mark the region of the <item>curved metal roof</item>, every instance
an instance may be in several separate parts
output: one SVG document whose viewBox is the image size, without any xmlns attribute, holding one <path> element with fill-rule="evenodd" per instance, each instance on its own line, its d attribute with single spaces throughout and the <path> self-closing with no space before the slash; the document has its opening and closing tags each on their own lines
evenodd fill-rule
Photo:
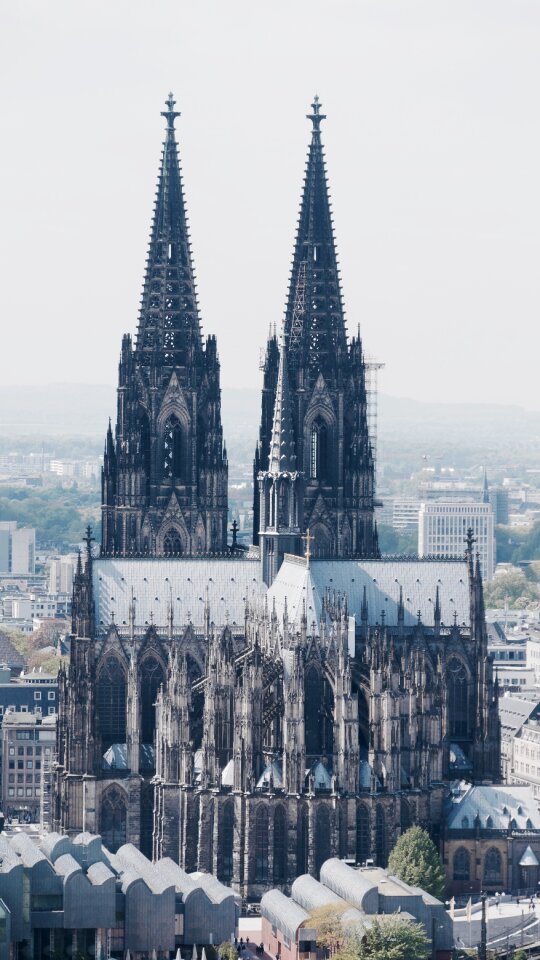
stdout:
<svg viewBox="0 0 540 960">
<path fill-rule="evenodd" d="M 280 930 L 292 941 L 296 941 L 298 929 L 303 925 L 309 924 L 309 914 L 294 901 L 279 891 L 274 889 L 264 894 L 261 900 L 261 915 Z"/>
<path fill-rule="evenodd" d="M 190 876 L 214 903 L 221 903 L 228 899 L 235 899 L 236 895 L 232 888 L 228 887 L 218 880 L 214 875 L 200 872 L 197 872 L 190 875 Z"/>
<path fill-rule="evenodd" d="M 87 874 L 89 881 L 95 886 L 101 885 L 111 879 L 114 879 L 114 875 L 103 862 L 97 862 L 92 864 L 88 867 Z"/>
<path fill-rule="evenodd" d="M 70 842 L 68 837 L 53 832 L 45 835 L 40 842 L 41 849 L 51 862 L 54 862 L 57 858 L 63 854 L 68 854 L 70 849 Z"/>
<path fill-rule="evenodd" d="M 56 872 L 64 877 L 68 877 L 74 873 L 78 872 L 82 873 L 82 868 L 71 854 L 62 854 L 55 862 L 54 867 Z"/>
<path fill-rule="evenodd" d="M 320 873 L 321 882 L 352 905 L 367 913 L 376 913 L 378 909 L 378 889 L 376 883 L 370 878 L 369 873 L 356 870 L 337 858 L 331 858 L 323 863 Z"/>
<path fill-rule="evenodd" d="M 318 908 L 330 904 L 334 904 L 340 907 L 346 906 L 347 901 L 339 896 L 325 885 L 317 880 L 309 874 L 304 874 L 297 878 L 293 883 L 291 889 L 291 896 L 301 907 L 309 912 Z"/>
</svg>

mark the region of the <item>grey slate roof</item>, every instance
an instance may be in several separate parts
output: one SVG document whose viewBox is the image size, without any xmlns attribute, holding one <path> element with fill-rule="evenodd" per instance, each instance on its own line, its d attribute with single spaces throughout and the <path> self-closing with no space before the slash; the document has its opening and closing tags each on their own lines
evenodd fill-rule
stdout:
<svg viewBox="0 0 540 960">
<path fill-rule="evenodd" d="M 498 705 L 500 722 L 502 727 L 509 731 L 517 732 L 538 707 L 536 698 L 528 699 L 506 695 L 499 698 Z"/>
<path fill-rule="evenodd" d="M 211 619 L 217 626 L 224 625 L 228 618 L 231 627 L 243 627 L 246 595 L 250 600 L 263 599 L 267 591 L 260 577 L 260 566 L 257 561 L 240 558 L 206 559 L 189 558 L 107 559 L 97 559 L 93 565 L 93 584 L 97 634 L 103 634 L 113 619 L 120 630 L 129 623 L 129 610 L 133 588 L 136 624 L 140 629 L 153 621 L 157 629 L 166 629 L 169 605 L 172 601 L 174 621 L 180 627 L 191 621 L 195 626 L 203 624 L 205 598 L 208 592 Z"/>
<path fill-rule="evenodd" d="M 23 656 L 17 650 L 6 632 L 0 630 L 0 663 L 5 664 L 10 667 L 12 671 L 16 672 L 24 669 L 26 662 Z"/>
<path fill-rule="evenodd" d="M 528 845 L 521 858 L 519 862 L 519 866 L 532 867 L 537 867 L 539 863 L 538 859 L 533 851 L 529 845 Z"/>
<path fill-rule="evenodd" d="M 450 765 L 455 772 L 456 770 L 456 776 L 458 771 L 469 771 L 472 767 L 472 763 L 466 755 L 460 745 L 455 743 L 450 743 L 449 754 Z"/>
<path fill-rule="evenodd" d="M 507 830 L 511 822 L 513 830 L 531 830 L 540 831 L 540 815 L 537 802 L 530 786 L 509 785 L 484 785 L 472 786 L 462 783 L 460 794 L 454 793 L 449 799 L 446 809 L 446 823 L 449 831 L 458 830 L 474 829 L 475 821 L 478 815 L 482 829 L 488 828 L 488 818 L 491 818 L 490 829 Z"/>
<path fill-rule="evenodd" d="M 266 766 L 256 784 L 257 788 L 261 788 L 269 785 L 271 775 L 273 778 L 273 783 L 275 788 L 283 788 L 283 778 L 282 761 L 275 759 Z"/>
<path fill-rule="evenodd" d="M 124 770 L 128 769 L 127 752 L 127 745 L 124 743 L 117 743 L 111 745 L 104 754 L 102 760 L 102 769 L 107 770 Z M 155 764 L 154 753 L 154 747 L 150 744 L 140 744 L 139 749 L 139 759 L 141 771 L 154 769 Z"/>
<path fill-rule="evenodd" d="M 303 558 L 286 557 L 268 593 L 269 603 L 275 602 L 278 615 L 282 618 L 286 597 L 290 621 L 299 623 L 305 600 L 308 625 L 319 620 L 326 588 L 347 594 L 348 612 L 359 624 L 365 586 L 369 621 L 373 625 L 380 621 L 383 610 L 386 623 L 392 626 L 397 624 L 398 606 L 401 586 L 403 595 L 405 625 L 412 625 L 417 622 L 419 610 L 424 624 L 433 626 L 436 591 L 438 585 L 443 625 L 452 625 L 456 612 L 458 624 L 469 624 L 469 590 L 466 560 L 376 560 L 372 561 L 340 560 L 312 560 L 308 569 Z"/>
</svg>

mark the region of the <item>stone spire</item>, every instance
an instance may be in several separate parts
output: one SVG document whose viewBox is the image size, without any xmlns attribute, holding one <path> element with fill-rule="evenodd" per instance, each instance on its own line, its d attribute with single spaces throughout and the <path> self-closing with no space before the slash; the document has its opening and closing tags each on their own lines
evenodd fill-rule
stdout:
<svg viewBox="0 0 540 960">
<path fill-rule="evenodd" d="M 206 555 L 224 552 L 227 542 L 227 461 L 221 419 L 220 366 L 215 336 L 210 335 L 202 342 L 196 288 L 174 124 L 178 114 L 171 94 L 162 115 L 166 118 L 166 132 L 157 189 L 137 335 L 134 347 L 129 333 L 123 337 L 119 368 L 116 428 L 108 430 L 102 476 L 102 555 L 132 556 L 136 555 L 155 556 Z"/>
<path fill-rule="evenodd" d="M 166 102 L 167 110 L 161 113 L 167 123 L 153 217 L 135 349 L 139 362 L 148 363 L 158 360 L 165 366 L 185 365 L 192 351 L 202 349 L 202 342 L 194 272 L 178 150 L 175 135 L 174 122 L 181 114 L 174 110 L 175 102 L 170 93 Z"/>
<path fill-rule="evenodd" d="M 308 116 L 313 126 L 304 181 L 304 185 L 293 257 L 285 319 L 285 333 L 288 339 L 289 359 L 291 370 L 307 363 L 314 376 L 334 369 L 340 357 L 347 349 L 345 322 L 331 210 L 320 128 L 323 118 L 319 99 L 315 96 L 311 112 Z"/>
</svg>

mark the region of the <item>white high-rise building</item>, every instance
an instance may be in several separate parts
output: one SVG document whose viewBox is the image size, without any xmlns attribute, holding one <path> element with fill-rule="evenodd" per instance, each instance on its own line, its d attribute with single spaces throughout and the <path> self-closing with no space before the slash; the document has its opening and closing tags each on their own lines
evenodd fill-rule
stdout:
<svg viewBox="0 0 540 960">
<path fill-rule="evenodd" d="M 491 503 L 459 502 L 455 500 L 440 500 L 421 503 L 419 513 L 418 553 L 420 557 L 452 557 L 463 556 L 466 546 L 467 530 L 472 529 L 475 542 L 474 552 L 479 554 L 483 579 L 488 580 L 493 577 L 495 560 L 494 535 L 494 520 L 493 509 Z"/>
<path fill-rule="evenodd" d="M 2 521 L 0 525 L 0 573 L 35 574 L 35 528 L 22 528 L 18 529 L 16 521 Z"/>
<path fill-rule="evenodd" d="M 76 558 L 72 555 L 67 555 L 58 558 L 54 558 L 50 561 L 49 574 L 49 592 L 52 594 L 71 594 L 73 585 L 73 577 L 75 572 L 76 562 Z"/>
<path fill-rule="evenodd" d="M 413 528 L 417 528 L 420 502 L 417 498 L 401 498 L 393 500 L 393 508 L 392 525 L 394 529 L 401 530 Z"/>
</svg>

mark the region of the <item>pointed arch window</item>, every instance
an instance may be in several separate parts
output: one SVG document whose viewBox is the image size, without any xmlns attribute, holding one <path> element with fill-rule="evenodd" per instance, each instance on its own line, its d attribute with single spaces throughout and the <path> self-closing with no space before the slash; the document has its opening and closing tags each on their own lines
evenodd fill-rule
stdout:
<svg viewBox="0 0 540 960">
<path fill-rule="evenodd" d="M 165 678 L 163 668 L 155 656 L 149 656 L 144 659 L 140 669 L 141 726 L 141 743 L 146 744 L 153 744 L 155 732 L 155 704 L 159 689 Z"/>
<path fill-rule="evenodd" d="M 96 696 L 99 730 L 102 740 L 102 748 L 104 753 L 113 743 L 126 743 L 126 677 L 122 666 L 116 656 L 109 655 L 105 661 L 98 675 Z"/>
<path fill-rule="evenodd" d="M 285 808 L 279 804 L 275 809 L 274 820 L 273 863 L 273 882 L 277 884 L 283 884 L 286 880 L 287 827 Z"/>
<path fill-rule="evenodd" d="M 320 756 L 322 750 L 321 721 L 321 714 L 323 685 L 319 672 L 315 666 L 309 666 L 305 674 L 305 735 L 306 753 L 310 756 Z"/>
<path fill-rule="evenodd" d="M 100 831 L 104 845 L 114 854 L 121 846 L 126 843 L 127 833 L 127 806 L 125 794 L 118 788 L 113 786 L 107 790 L 103 796 L 101 804 Z"/>
<path fill-rule="evenodd" d="M 454 855 L 453 864 L 453 880 L 459 882 L 469 882 L 470 878 L 470 856 L 468 850 L 463 847 L 459 847 Z"/>
<path fill-rule="evenodd" d="M 387 853 L 386 848 L 386 819 L 384 810 L 382 806 L 378 804 L 376 811 L 375 837 L 376 855 L 376 862 L 377 866 L 386 866 Z"/>
<path fill-rule="evenodd" d="M 143 783 L 141 793 L 141 834 L 140 847 L 141 851 L 147 858 L 151 860 L 153 855 L 153 835 L 154 813 L 154 787 L 152 783 Z"/>
<path fill-rule="evenodd" d="M 180 480 L 182 477 L 182 468 L 184 456 L 183 446 L 182 429 L 181 425 L 176 416 L 171 415 L 167 420 L 164 426 L 163 435 L 163 465 L 164 477 L 168 479 Z"/>
<path fill-rule="evenodd" d="M 309 868 L 309 820 L 307 808 L 303 805 L 299 811 L 297 827 L 297 876 L 307 873 Z"/>
<path fill-rule="evenodd" d="M 364 804 L 359 804 L 357 808 L 356 817 L 356 859 L 359 864 L 365 863 L 367 859 L 371 857 L 371 840 L 370 831 L 369 812 L 367 808 Z"/>
<path fill-rule="evenodd" d="M 310 466 L 311 478 L 323 481 L 327 479 L 328 469 L 328 428 L 326 423 L 322 417 L 318 416 L 313 422 L 311 429 L 310 452 Z"/>
<path fill-rule="evenodd" d="M 315 864 L 317 877 L 319 876 L 320 870 L 324 862 L 331 857 L 330 832 L 330 820 L 328 810 L 326 806 L 319 806 L 317 810 L 315 829 L 315 853 L 316 857 Z"/>
<path fill-rule="evenodd" d="M 257 810 L 255 821 L 255 882 L 266 883 L 268 879 L 268 853 L 269 849 L 268 836 L 268 812 L 266 806 L 260 805 Z"/>
<path fill-rule="evenodd" d="M 502 860 L 500 852 L 497 848 L 493 847 L 487 851 L 484 863 L 484 882 L 488 884 L 493 884 L 502 882 Z"/>
<path fill-rule="evenodd" d="M 169 557 L 181 556 L 183 552 L 181 535 L 177 531 L 173 529 L 166 534 L 163 540 L 163 552 L 164 556 Z"/>
<path fill-rule="evenodd" d="M 149 479 L 150 469 L 150 430 L 148 417 L 146 413 L 142 412 L 140 416 L 140 451 L 141 459 L 147 480 Z"/>
<path fill-rule="evenodd" d="M 470 727 L 469 720 L 469 685 L 466 671 L 462 662 L 455 657 L 449 661 L 447 674 L 448 682 L 448 707 L 450 735 L 457 738 L 464 738 L 468 736 Z"/>
<path fill-rule="evenodd" d="M 400 813 L 400 825 L 401 833 L 405 832 L 410 828 L 411 824 L 411 812 L 410 807 L 407 801 L 401 798 Z"/>
<path fill-rule="evenodd" d="M 221 839 L 220 850 L 221 848 L 221 867 L 219 875 L 219 879 L 225 882 L 231 882 L 233 874 L 233 851 L 234 829 L 234 807 L 232 801 L 227 801 L 223 808 L 222 816 Z"/>
</svg>

